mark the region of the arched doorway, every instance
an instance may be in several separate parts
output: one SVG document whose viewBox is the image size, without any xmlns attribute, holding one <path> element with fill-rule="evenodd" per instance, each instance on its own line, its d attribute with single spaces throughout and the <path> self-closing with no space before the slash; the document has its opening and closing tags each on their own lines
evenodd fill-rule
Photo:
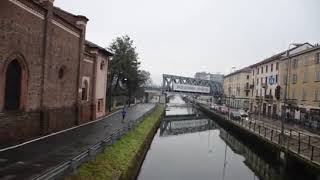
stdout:
<svg viewBox="0 0 320 180">
<path fill-rule="evenodd" d="M 19 110 L 20 108 L 21 90 L 21 86 L 22 70 L 21 66 L 17 60 L 13 60 L 8 64 L 6 72 L 5 87 L 5 102 L 4 106 L 5 110 L 13 111 L 15 110 Z"/>
</svg>

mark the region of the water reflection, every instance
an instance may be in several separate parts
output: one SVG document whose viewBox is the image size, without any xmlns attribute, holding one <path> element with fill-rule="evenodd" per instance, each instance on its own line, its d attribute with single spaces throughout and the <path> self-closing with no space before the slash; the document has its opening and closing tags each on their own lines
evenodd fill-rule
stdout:
<svg viewBox="0 0 320 180">
<path fill-rule="evenodd" d="M 255 176 L 254 172 L 249 169 L 244 162 L 244 157 L 238 154 L 233 152 L 231 148 L 227 145 L 219 135 L 220 131 L 217 125 L 212 121 L 208 119 L 194 119 L 196 120 L 166 121 L 162 122 L 161 127 L 158 132 L 153 141 L 142 167 L 138 180 L 161 180 L 165 179 L 172 180 L 192 180 L 199 179 L 204 180 L 208 179 L 245 180 L 260 179 Z"/>
<path fill-rule="evenodd" d="M 160 126 L 160 136 L 166 136 L 183 134 L 197 132 L 204 131 L 215 128 L 214 124 L 210 120 L 206 119 L 195 119 L 193 120 L 178 120 L 174 121 L 168 120 L 163 121 Z"/>
<path fill-rule="evenodd" d="M 260 179 L 267 180 L 278 180 L 283 179 L 287 180 L 296 179 L 301 179 L 300 175 L 304 172 L 283 172 L 280 162 L 274 162 L 272 158 L 268 158 L 263 151 L 258 153 L 239 140 L 217 125 L 214 121 L 202 116 L 196 109 L 183 103 L 181 98 L 172 98 L 173 103 L 168 104 L 168 109 L 172 108 L 170 115 L 166 116 L 160 126 L 159 130 L 154 138 L 149 151 L 141 168 L 138 180 L 225 180 L 256 180 Z"/>
</svg>

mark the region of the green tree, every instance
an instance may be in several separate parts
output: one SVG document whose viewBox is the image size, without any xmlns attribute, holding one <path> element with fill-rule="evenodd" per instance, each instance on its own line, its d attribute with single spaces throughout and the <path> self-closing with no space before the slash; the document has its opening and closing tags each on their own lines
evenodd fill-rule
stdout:
<svg viewBox="0 0 320 180">
<path fill-rule="evenodd" d="M 108 89 L 107 93 L 108 99 L 108 104 L 109 110 L 111 110 L 112 102 L 112 95 L 116 93 L 120 94 L 123 93 L 128 96 L 128 100 L 129 106 L 132 98 L 139 89 L 144 83 L 150 79 L 150 73 L 143 71 L 139 71 L 140 63 L 138 60 L 138 55 L 134 46 L 133 42 L 127 34 L 126 36 L 118 37 L 112 42 L 109 48 L 114 54 L 109 66 L 108 85 Z"/>
</svg>

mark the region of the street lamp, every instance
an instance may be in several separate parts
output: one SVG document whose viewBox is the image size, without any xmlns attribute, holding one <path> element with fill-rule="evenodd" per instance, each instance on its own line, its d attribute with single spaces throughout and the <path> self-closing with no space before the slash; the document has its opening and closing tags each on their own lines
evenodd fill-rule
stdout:
<svg viewBox="0 0 320 180">
<path fill-rule="evenodd" d="M 286 53 L 286 57 L 288 58 L 287 70 L 285 86 L 284 103 L 284 108 L 285 112 L 282 113 L 281 127 L 281 144 L 283 144 L 284 134 L 284 121 L 286 116 L 286 112 L 288 104 L 288 99 L 287 97 L 289 93 L 288 90 L 288 86 L 290 82 L 290 76 L 291 66 L 290 49 L 291 46 L 300 46 L 303 44 L 299 43 L 290 43 L 288 47 L 288 49 Z"/>
</svg>

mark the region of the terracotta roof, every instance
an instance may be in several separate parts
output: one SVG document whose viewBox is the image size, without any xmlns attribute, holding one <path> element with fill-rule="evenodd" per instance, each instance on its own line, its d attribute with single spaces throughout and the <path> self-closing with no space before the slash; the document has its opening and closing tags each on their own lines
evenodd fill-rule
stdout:
<svg viewBox="0 0 320 180">
<path fill-rule="evenodd" d="M 108 56 L 113 56 L 113 53 L 102 47 L 91 42 L 87 40 L 86 39 L 85 44 L 86 46 L 90 48 L 97 49 L 101 52 Z"/>
</svg>

